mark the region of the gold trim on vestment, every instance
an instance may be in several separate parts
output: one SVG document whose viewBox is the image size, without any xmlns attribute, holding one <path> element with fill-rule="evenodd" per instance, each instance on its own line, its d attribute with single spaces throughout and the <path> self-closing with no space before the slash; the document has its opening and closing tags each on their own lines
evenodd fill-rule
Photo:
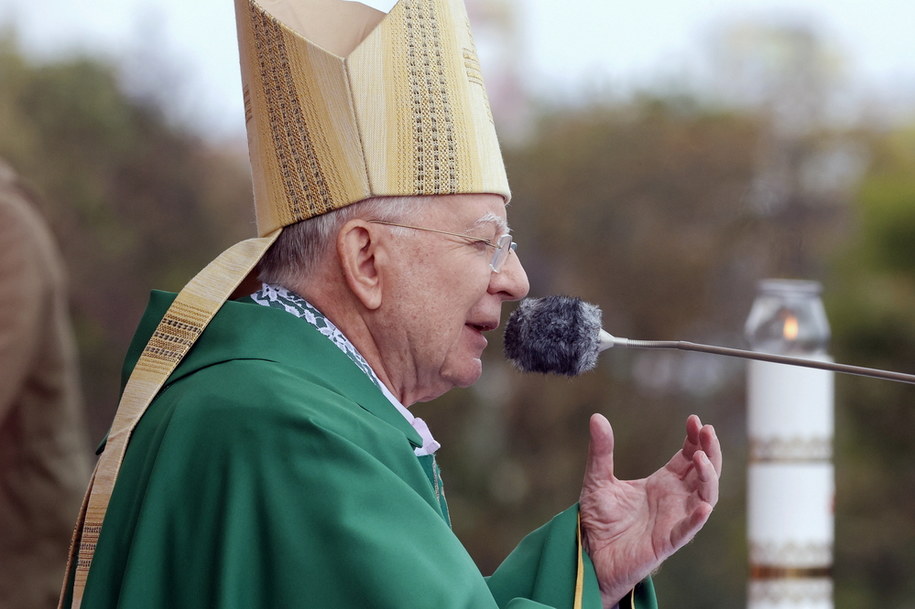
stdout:
<svg viewBox="0 0 915 609">
<path fill-rule="evenodd" d="M 584 553 L 582 540 L 581 523 L 581 516 L 579 511 L 578 517 L 577 532 L 577 568 L 575 589 L 574 596 L 573 609 L 581 609 L 583 601 L 584 577 Z"/>
<path fill-rule="evenodd" d="M 104 450 L 100 456 L 74 534 L 74 543 L 70 550 L 67 575 L 76 560 L 71 608 L 78 609 L 81 604 L 89 571 L 110 500 L 131 433 L 160 389 L 213 317 L 234 290 L 247 276 L 282 231 L 278 230 L 265 237 L 251 239 L 238 243 L 224 252 L 206 267 L 183 288 L 167 311 L 140 357 L 124 389 Z M 59 608 L 64 603 L 62 593 Z"/>
</svg>

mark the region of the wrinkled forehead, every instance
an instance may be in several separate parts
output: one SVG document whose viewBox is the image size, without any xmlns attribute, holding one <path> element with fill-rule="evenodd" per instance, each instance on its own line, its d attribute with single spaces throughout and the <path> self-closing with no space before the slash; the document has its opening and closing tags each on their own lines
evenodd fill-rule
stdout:
<svg viewBox="0 0 915 609">
<path fill-rule="evenodd" d="M 428 207 L 442 213 L 458 215 L 466 218 L 471 216 L 475 219 L 490 215 L 497 218 L 506 216 L 508 204 L 502 195 L 487 193 L 459 193 L 457 194 L 423 195 L 416 197 L 417 200 L 433 204 Z"/>
</svg>

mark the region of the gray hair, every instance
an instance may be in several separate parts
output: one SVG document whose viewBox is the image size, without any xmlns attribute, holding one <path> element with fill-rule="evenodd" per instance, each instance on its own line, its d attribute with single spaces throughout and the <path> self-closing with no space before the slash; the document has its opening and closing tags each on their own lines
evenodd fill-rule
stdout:
<svg viewBox="0 0 915 609">
<path fill-rule="evenodd" d="M 345 223 L 352 219 L 359 218 L 388 221 L 403 221 L 405 216 L 417 213 L 421 204 L 430 198 L 425 196 L 400 196 L 396 197 L 375 197 L 287 226 L 259 263 L 257 269 L 259 280 L 265 283 L 278 284 L 287 287 L 296 285 L 313 276 L 321 264 L 333 251 L 338 233 Z"/>
</svg>

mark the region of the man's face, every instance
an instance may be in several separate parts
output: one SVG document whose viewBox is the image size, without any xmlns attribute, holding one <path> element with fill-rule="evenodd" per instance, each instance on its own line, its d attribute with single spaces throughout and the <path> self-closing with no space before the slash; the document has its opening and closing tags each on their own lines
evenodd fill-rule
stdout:
<svg viewBox="0 0 915 609">
<path fill-rule="evenodd" d="M 386 344 L 395 348 L 386 349 L 384 366 L 406 405 L 436 397 L 455 386 L 466 387 L 477 381 L 482 372 L 481 356 L 487 344 L 484 334 L 499 327 L 502 302 L 524 298 L 529 288 L 527 276 L 516 254 L 511 253 L 499 273 L 494 273 L 489 266 L 494 254 L 493 248 L 456 237 L 432 232 L 384 227 L 388 232 L 394 264 L 390 282 L 385 288 L 384 315 Z M 452 195 L 437 197 L 424 206 L 420 215 L 403 220 L 407 224 L 457 233 L 494 242 L 507 231 L 504 200 L 498 195 Z"/>
</svg>

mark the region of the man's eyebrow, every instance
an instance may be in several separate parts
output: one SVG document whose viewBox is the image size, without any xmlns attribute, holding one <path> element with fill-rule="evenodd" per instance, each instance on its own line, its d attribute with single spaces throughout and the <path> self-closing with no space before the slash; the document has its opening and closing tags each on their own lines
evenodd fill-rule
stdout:
<svg viewBox="0 0 915 609">
<path fill-rule="evenodd" d="M 474 228 L 486 224 L 495 224 L 498 229 L 503 233 L 508 233 L 510 230 L 506 220 L 492 212 L 488 212 L 475 221 Z"/>
</svg>

